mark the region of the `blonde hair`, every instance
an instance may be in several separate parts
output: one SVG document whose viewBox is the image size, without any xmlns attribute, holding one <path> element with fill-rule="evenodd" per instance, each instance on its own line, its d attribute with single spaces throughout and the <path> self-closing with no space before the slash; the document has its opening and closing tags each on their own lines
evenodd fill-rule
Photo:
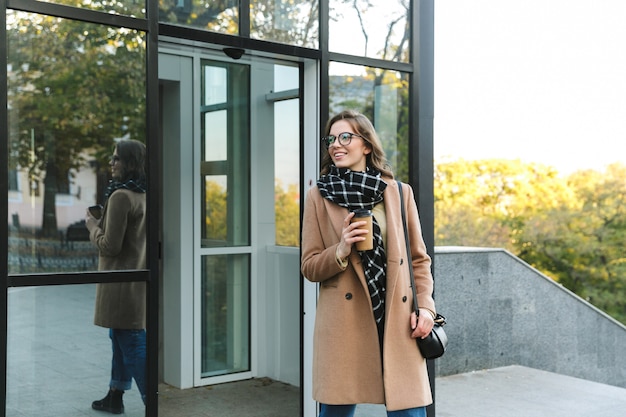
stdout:
<svg viewBox="0 0 626 417">
<path fill-rule="evenodd" d="M 329 119 L 325 128 L 324 136 L 328 136 L 333 124 L 340 120 L 344 120 L 349 123 L 353 130 L 362 137 L 371 151 L 366 157 L 366 163 L 367 167 L 376 169 L 381 172 L 383 176 L 387 176 L 393 178 L 393 173 L 374 127 L 371 122 L 365 115 L 353 110 L 344 110 Z M 332 161 L 330 154 L 326 151 L 322 155 L 320 175 L 325 175 L 329 172 Z"/>
</svg>

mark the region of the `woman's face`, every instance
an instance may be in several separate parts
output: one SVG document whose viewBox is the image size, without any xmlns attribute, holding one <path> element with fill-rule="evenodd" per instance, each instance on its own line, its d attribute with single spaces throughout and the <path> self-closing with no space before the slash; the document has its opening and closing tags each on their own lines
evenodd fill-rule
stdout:
<svg viewBox="0 0 626 417">
<path fill-rule="evenodd" d="M 347 168 L 353 171 L 366 171 L 366 156 L 372 151 L 365 140 L 355 134 L 351 139 L 350 143 L 343 146 L 337 138 L 328 148 L 329 155 L 335 165 L 339 168 Z M 349 122 L 345 120 L 339 120 L 331 126 L 329 135 L 337 137 L 342 133 L 355 133 Z"/>
<path fill-rule="evenodd" d="M 110 161 L 111 170 L 112 178 L 116 180 L 121 180 L 123 177 L 123 164 L 117 152 L 117 148 L 116 148 Z"/>
</svg>

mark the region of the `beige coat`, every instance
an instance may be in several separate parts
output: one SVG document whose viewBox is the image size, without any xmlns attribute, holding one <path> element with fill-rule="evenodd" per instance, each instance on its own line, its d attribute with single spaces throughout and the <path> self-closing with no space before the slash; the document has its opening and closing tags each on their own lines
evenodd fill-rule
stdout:
<svg viewBox="0 0 626 417">
<path fill-rule="evenodd" d="M 417 347 L 415 339 L 411 338 L 410 318 L 412 297 L 397 183 L 391 179 L 385 179 L 388 185 L 383 195 L 385 204 L 387 228 L 387 284 L 386 288 L 384 354 L 382 367 L 377 330 L 363 269 L 358 253 L 353 249 L 346 271 L 342 271 L 335 258 L 336 248 L 340 241 L 343 222 L 349 211 L 323 198 L 316 186 L 309 191 L 305 202 L 302 237 L 302 273 L 308 280 L 320 283 L 314 334 L 313 373 L 313 396 L 316 401 L 328 404 L 384 403 L 389 411 L 425 406 L 432 402 L 426 364 Z M 419 306 L 435 311 L 430 257 L 427 255 L 412 189 L 407 185 L 403 186 Z"/>
<path fill-rule="evenodd" d="M 146 268 L 146 194 L 123 189 L 118 189 L 111 194 L 104 208 L 102 219 L 98 227 L 91 229 L 89 237 L 99 250 L 99 270 L 130 270 Z M 94 320 L 94 324 L 102 327 L 118 329 L 144 329 L 146 320 L 146 289 L 145 282 L 125 282 L 123 283 L 113 283 L 97 284 Z"/>
</svg>

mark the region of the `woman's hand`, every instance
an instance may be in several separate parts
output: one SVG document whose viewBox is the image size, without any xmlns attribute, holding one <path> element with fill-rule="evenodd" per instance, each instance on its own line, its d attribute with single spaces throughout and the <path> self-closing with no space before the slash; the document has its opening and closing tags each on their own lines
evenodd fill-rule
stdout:
<svg viewBox="0 0 626 417">
<path fill-rule="evenodd" d="M 411 337 L 416 339 L 420 338 L 424 339 L 429 335 L 434 325 L 434 320 L 429 310 L 425 309 L 419 309 L 419 317 L 416 317 L 415 312 L 412 312 L 410 317 L 411 325 L 412 332 Z"/>
<path fill-rule="evenodd" d="M 92 229 L 98 226 L 99 222 L 98 218 L 97 220 L 87 209 L 86 213 L 85 224 L 87 229 L 91 232 Z"/>
<path fill-rule="evenodd" d="M 354 243 L 365 240 L 365 237 L 360 236 L 368 233 L 367 229 L 361 228 L 368 222 L 362 221 L 351 223 L 351 219 L 354 217 L 354 213 L 350 212 L 344 220 L 341 237 L 341 239 L 336 252 L 337 256 L 343 259 L 347 258 L 350 254 Z"/>
</svg>

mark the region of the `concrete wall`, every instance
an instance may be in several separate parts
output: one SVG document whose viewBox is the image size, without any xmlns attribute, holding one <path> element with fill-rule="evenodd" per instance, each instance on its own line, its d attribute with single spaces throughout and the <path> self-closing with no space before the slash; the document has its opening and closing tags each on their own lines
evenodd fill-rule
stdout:
<svg viewBox="0 0 626 417">
<path fill-rule="evenodd" d="M 436 375 L 442 376 L 511 365 L 520 365 L 626 388 L 626 327 L 503 249 L 494 249 L 439 247 L 435 251 L 435 295 L 438 311 L 449 319 L 445 328 L 449 338 L 448 352 L 435 362 Z"/>
</svg>

